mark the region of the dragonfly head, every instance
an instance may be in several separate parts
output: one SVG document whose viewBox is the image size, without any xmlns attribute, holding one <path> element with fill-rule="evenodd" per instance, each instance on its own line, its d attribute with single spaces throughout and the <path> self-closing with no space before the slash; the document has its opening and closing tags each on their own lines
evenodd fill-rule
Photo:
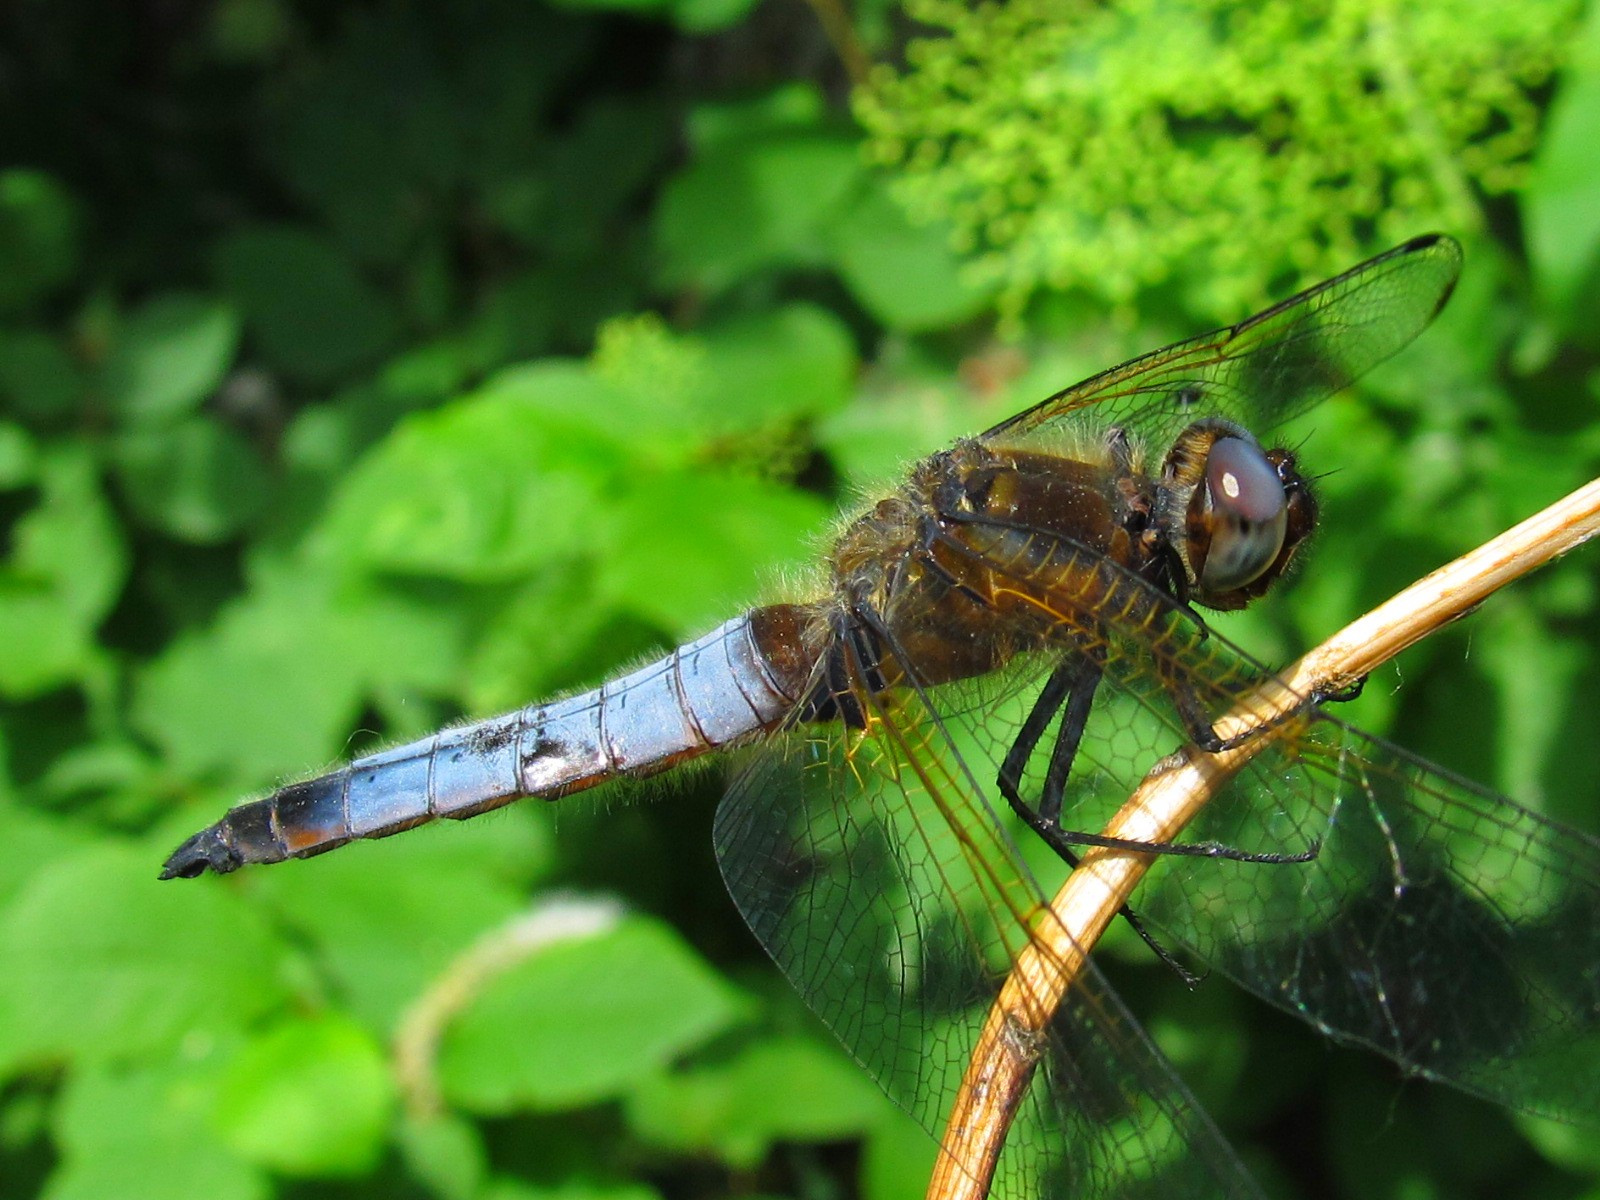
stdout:
<svg viewBox="0 0 1600 1200">
<path fill-rule="evenodd" d="M 1226 420 L 1211 418 L 1191 424 L 1178 438 L 1163 465 L 1156 517 L 1161 533 L 1181 564 L 1191 600 L 1218 610 L 1240 609 L 1264 593 L 1285 572 L 1296 550 L 1315 526 L 1316 506 L 1305 480 L 1299 474 L 1293 453 L 1283 449 L 1264 450 L 1250 432 Z"/>
</svg>

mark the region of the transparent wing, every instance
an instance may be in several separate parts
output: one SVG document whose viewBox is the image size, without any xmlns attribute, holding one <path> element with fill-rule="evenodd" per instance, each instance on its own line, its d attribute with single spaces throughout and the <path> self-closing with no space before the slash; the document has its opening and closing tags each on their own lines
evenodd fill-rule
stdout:
<svg viewBox="0 0 1600 1200">
<path fill-rule="evenodd" d="M 1461 247 L 1450 237 L 1429 234 L 1406 243 L 1237 324 L 1146 354 L 1069 388 L 983 433 L 982 438 L 1011 445 L 1048 433 L 1066 417 L 1094 405 L 1094 417 L 1105 426 L 1120 426 L 1165 446 L 1191 421 L 1202 416 L 1224 416 L 1258 433 L 1297 414 L 1339 390 L 1407 345 L 1431 322 L 1450 295 L 1461 269 Z"/>
<path fill-rule="evenodd" d="M 916 699 L 903 696 L 870 711 L 869 732 L 817 726 L 777 736 L 739 776 L 718 811 L 714 839 L 727 886 L 752 928 L 800 993 L 889 1094 L 938 1138 L 1003 975 L 1029 935 L 1030 923 L 1047 917 L 1037 885 L 965 775 L 955 741 L 976 729 L 957 705 L 941 727 L 929 720 Z M 1218 1133 L 1091 966 L 1075 985 L 1046 1031 L 1041 1059 L 1002 1153 L 991 1195 L 1006 1197 L 1189 1198 L 1260 1196 Z"/>
<path fill-rule="evenodd" d="M 1142 916 L 1227 975 L 1333 1037 L 1377 1049 L 1409 1073 L 1442 1080 L 1518 1108 L 1586 1124 L 1600 1123 L 1600 843 L 1349 726 L 1311 703 L 1207 807 L 1185 835 L 1255 853 L 1296 854 L 1321 846 L 1310 862 L 1265 864 L 1167 855 L 1154 865 L 1132 902 Z M 1047 565 L 1016 585 L 1034 589 L 1062 647 L 1092 647 L 1106 662 L 1104 680 L 1068 785 L 1066 826 L 1096 832 L 1160 757 L 1190 740 L 1170 701 L 1181 688 L 1212 718 L 1225 712 L 1269 674 L 1215 631 L 1207 633 L 1163 595 L 1128 575 L 1116 603 L 1093 613 L 1074 608 L 1083 591 Z M 1014 720 L 983 723 L 969 761 L 999 762 L 1014 737 Z M 1020 792 L 1036 800 L 1042 794 L 1051 739 L 1047 734 L 1029 761 Z"/>
<path fill-rule="evenodd" d="M 1166 864 L 1135 898 L 1147 916 L 1246 987 L 1338 1038 L 1370 1046 L 1413 1074 L 1440 1080 L 1524 1110 L 1584 1124 L 1600 1124 L 1600 844 L 1320 712 L 1271 750 L 1216 803 L 1229 825 L 1272 817 L 1288 782 L 1326 834 L 1317 859 L 1304 865 L 1246 870 L 1239 863 Z"/>
</svg>

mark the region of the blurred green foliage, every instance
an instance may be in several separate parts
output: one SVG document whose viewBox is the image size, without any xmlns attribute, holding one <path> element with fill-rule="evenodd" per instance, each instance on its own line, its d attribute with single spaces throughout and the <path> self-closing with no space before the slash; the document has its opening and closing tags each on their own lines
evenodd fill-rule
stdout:
<svg viewBox="0 0 1600 1200">
<path fill-rule="evenodd" d="M 903 72 L 881 69 L 857 108 L 872 134 L 873 157 L 904 172 L 901 191 L 918 209 L 950 220 L 1013 314 L 1040 288 L 1081 288 L 1123 304 L 1145 287 L 1169 279 L 1172 261 L 1192 262 L 1189 304 L 1220 318 L 1264 299 L 1287 263 L 1302 274 L 1331 275 L 1373 243 L 1396 243 L 1422 227 L 1478 228 L 1481 200 L 1519 187 L 1541 125 L 1536 95 L 1564 59 L 1579 10 L 1578 0 L 1537 0 L 1511 7 L 1474 0 L 1448 0 L 1414 8 L 1376 0 L 1239 4 L 1226 0 L 1115 0 L 1024 0 L 975 7 L 953 0 L 912 0 L 907 12 L 948 36 L 918 41 Z"/>
<path fill-rule="evenodd" d="M 1470 235 L 1462 292 L 1436 327 L 1358 396 L 1329 402 L 1290 432 L 1322 480 L 1324 532 L 1291 592 L 1223 627 L 1278 659 L 1596 472 L 1600 389 L 1600 20 L 1574 33 L 1572 5 L 1444 6 L 1424 26 L 1374 7 L 1119 5 L 1088 20 L 1065 7 L 915 11 L 953 34 L 914 46 L 912 70 L 855 97 L 891 170 L 871 169 L 837 61 L 807 8 L 729 0 L 608 0 L 124 5 L 93 1 L 0 12 L 0 1140 L 0 1198 L 435 1196 L 448 1198 L 919 1195 L 932 1148 L 834 1047 L 772 972 L 725 900 L 708 845 L 716 772 L 661 787 L 657 803 L 539 806 L 201 885 L 154 882 L 170 845 L 238 799 L 367 747 L 581 684 L 806 580 L 834 516 L 909 461 L 1101 367 L 1246 310 L 1241 299 L 1438 223 Z M 1434 1089 L 1402 1089 L 1381 1062 L 1341 1053 L 1215 982 L 1193 995 L 1119 942 L 1107 956 L 1163 1044 L 1262 1175 L 1289 1196 L 1595 1195 L 1593 1142 Z M 1362 720 L 1566 820 L 1596 825 L 1600 606 L 1593 555 L 1578 551 L 1369 685 Z M 590 929 L 519 941 L 561 888 L 578 912 L 614 913 Z M 951 57 L 1009 63 L 952 99 Z M 949 227 L 913 223 L 894 199 L 908 184 L 945 213 Z M 1404 104 L 1355 103 L 1388 68 L 1412 81 Z M 882 7 L 856 14 L 875 55 L 894 56 Z M 1135 139 L 1159 110 L 1205 137 Z M 997 300 L 1025 339 L 995 337 Z"/>
</svg>

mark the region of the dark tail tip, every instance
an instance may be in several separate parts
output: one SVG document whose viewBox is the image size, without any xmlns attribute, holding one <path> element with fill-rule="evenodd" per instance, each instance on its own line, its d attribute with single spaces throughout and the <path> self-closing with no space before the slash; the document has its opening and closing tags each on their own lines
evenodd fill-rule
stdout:
<svg viewBox="0 0 1600 1200">
<path fill-rule="evenodd" d="M 243 861 L 232 846 L 214 825 L 205 829 L 187 839 L 167 858 L 159 877 L 162 881 L 175 878 L 195 878 L 209 871 L 222 875 L 231 872 L 243 865 Z"/>
</svg>

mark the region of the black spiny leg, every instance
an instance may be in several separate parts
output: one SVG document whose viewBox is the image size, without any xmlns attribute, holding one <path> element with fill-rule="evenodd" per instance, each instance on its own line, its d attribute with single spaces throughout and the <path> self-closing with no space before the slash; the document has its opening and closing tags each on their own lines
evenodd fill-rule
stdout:
<svg viewBox="0 0 1600 1200">
<path fill-rule="evenodd" d="M 1201 701 L 1190 684 L 1169 671 L 1162 671 L 1166 689 L 1190 738 L 1199 748 L 1208 753 L 1224 752 L 1246 744 L 1297 717 L 1307 710 L 1325 703 L 1346 703 L 1359 697 L 1365 686 L 1365 676 L 1339 688 L 1311 691 L 1300 704 L 1260 725 L 1228 738 L 1219 738 Z"/>
<path fill-rule="evenodd" d="M 996 784 L 1012 809 L 1072 870 L 1080 861 L 1069 841 L 1063 838 L 1059 822 L 1065 785 L 1083 733 L 1101 672 L 1099 663 L 1086 654 L 1064 662 L 1051 673 L 1002 764 Z M 1019 790 L 1023 770 L 1064 699 L 1068 707 L 1055 741 L 1047 771 L 1045 795 L 1037 811 L 1022 801 Z M 1191 988 L 1197 986 L 1200 978 L 1180 963 L 1151 934 L 1130 906 L 1123 904 L 1118 912 L 1151 950 Z"/>
<path fill-rule="evenodd" d="M 1100 664 L 1086 655 L 1062 664 L 1053 672 L 1001 768 L 1000 789 L 1013 808 L 1058 855 L 1075 866 L 1075 853 L 1069 847 L 1092 846 L 1143 853 L 1208 858 L 1263 864 L 1303 863 L 1314 860 L 1320 852 L 1320 840 L 1304 853 L 1289 854 L 1247 852 L 1215 841 L 1184 843 L 1141 841 L 1061 828 L 1060 819 L 1066 783 L 1082 737 L 1101 672 Z M 1022 770 L 1063 696 L 1067 704 L 1046 771 L 1044 791 L 1036 813 L 1017 796 Z M 1199 713 L 1198 703 L 1188 689 L 1174 687 L 1174 692 L 1189 697 L 1188 709 L 1180 699 L 1178 706 L 1188 726 L 1190 713 Z M 1212 731 L 1210 741 L 1221 743 Z"/>
</svg>

